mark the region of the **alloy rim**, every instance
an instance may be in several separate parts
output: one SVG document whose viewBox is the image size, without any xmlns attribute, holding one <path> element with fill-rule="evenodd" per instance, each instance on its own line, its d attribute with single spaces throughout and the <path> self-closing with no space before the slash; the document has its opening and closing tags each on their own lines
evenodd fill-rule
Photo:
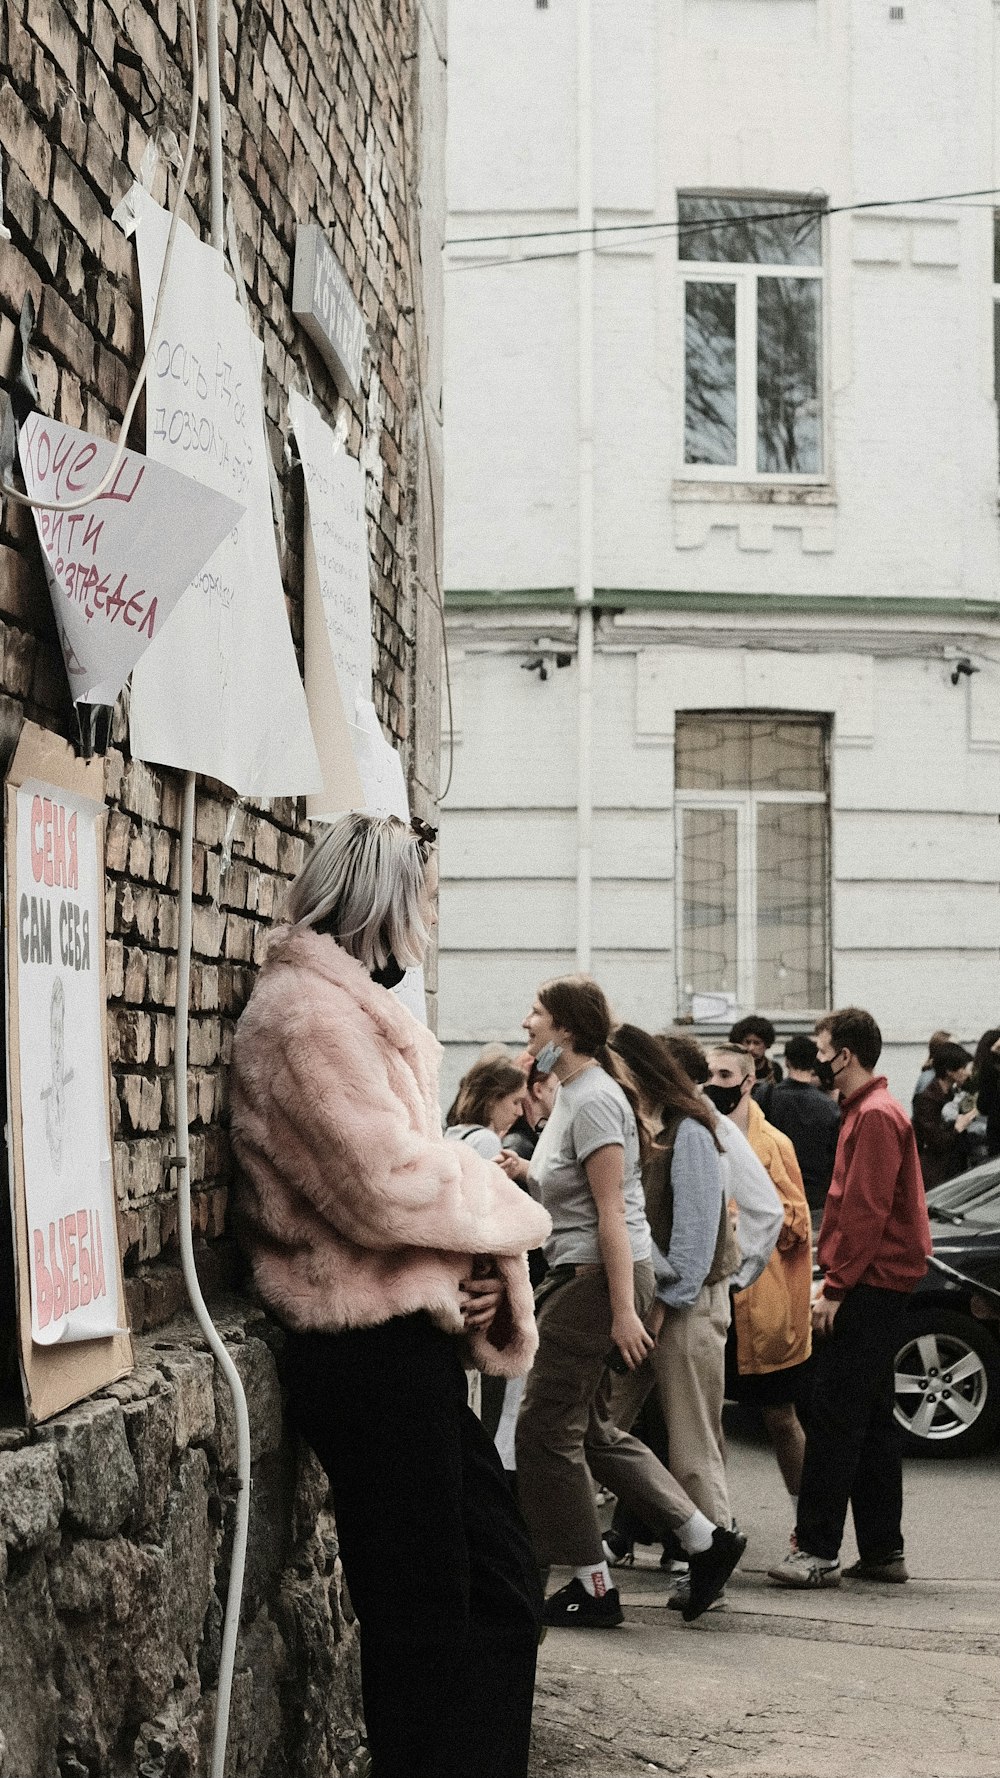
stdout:
<svg viewBox="0 0 1000 1778">
<path fill-rule="evenodd" d="M 939 1442 L 961 1437 L 976 1423 L 985 1408 L 989 1384 L 983 1360 L 969 1344 L 956 1335 L 926 1333 L 915 1337 L 900 1349 L 896 1359 L 895 1384 L 895 1418 L 900 1427 L 920 1440 Z"/>
</svg>

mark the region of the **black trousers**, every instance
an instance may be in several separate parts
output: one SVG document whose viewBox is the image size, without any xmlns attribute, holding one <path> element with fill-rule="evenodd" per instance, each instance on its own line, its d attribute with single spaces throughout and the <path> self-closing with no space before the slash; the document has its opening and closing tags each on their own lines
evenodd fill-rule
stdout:
<svg viewBox="0 0 1000 1778">
<path fill-rule="evenodd" d="M 908 1295 L 859 1284 L 847 1293 L 838 1310 L 831 1335 L 816 1342 L 814 1350 L 815 1376 L 808 1423 L 796 1531 L 799 1547 L 810 1554 L 832 1560 L 838 1556 L 850 1504 L 861 1558 L 878 1562 L 902 1550 L 902 1469 L 899 1439 L 894 1420 L 894 1359 L 903 1333 Z"/>
<path fill-rule="evenodd" d="M 293 1417 L 329 1476 L 346 1580 L 360 1625 L 363 1699 L 375 1778 L 526 1778 L 536 1658 L 543 1597 L 525 1528 L 493 1445 L 467 1404 L 466 1379 L 455 1340 L 437 1329 L 426 1314 L 416 1314 L 373 1328 L 335 1333 L 289 1333 L 284 1370 Z"/>
</svg>

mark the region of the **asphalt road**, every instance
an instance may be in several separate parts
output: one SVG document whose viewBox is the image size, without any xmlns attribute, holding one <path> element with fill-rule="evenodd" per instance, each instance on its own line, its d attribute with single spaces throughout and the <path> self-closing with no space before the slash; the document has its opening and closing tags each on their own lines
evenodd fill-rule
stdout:
<svg viewBox="0 0 1000 1778">
<path fill-rule="evenodd" d="M 736 1427 L 730 1435 L 731 1498 L 738 1521 L 750 1538 L 745 1561 L 729 1586 L 727 1608 L 686 1627 L 666 1606 L 668 1590 L 653 1552 L 640 1552 L 636 1568 L 618 1572 L 627 1623 L 615 1632 L 549 1632 L 540 1655 L 532 1778 L 610 1778 L 652 1772 L 683 1774 L 685 1778 L 1000 1778 L 1000 1453 L 959 1463 L 912 1461 L 906 1467 L 907 1586 L 889 1588 L 844 1582 L 839 1591 L 794 1594 L 769 1584 L 765 1569 L 785 1552 L 791 1523 L 788 1500 L 768 1447 Z M 852 1561 L 856 1552 L 850 1527 L 842 1559 Z"/>
</svg>

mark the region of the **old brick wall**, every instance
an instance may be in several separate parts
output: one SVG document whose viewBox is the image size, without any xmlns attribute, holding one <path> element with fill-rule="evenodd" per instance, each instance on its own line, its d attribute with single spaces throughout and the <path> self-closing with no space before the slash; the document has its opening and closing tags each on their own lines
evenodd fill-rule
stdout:
<svg viewBox="0 0 1000 1778">
<path fill-rule="evenodd" d="M 437 770 L 439 640 L 434 553 L 440 534 L 440 284 L 421 267 L 434 264 L 443 215 L 443 5 L 397 0 L 223 0 L 222 59 L 224 159 L 254 327 L 264 343 L 266 425 L 281 486 L 285 540 L 282 563 L 293 636 L 301 644 L 302 481 L 286 450 L 288 386 L 307 375 L 317 402 L 332 417 L 338 399 L 324 362 L 290 316 L 295 226 L 314 220 L 326 230 L 366 316 L 370 343 L 360 396 L 350 403 L 348 449 L 365 464 L 372 571 L 374 698 L 385 728 L 403 752 L 416 810 L 433 817 Z M 135 250 L 110 217 L 140 169 L 149 141 L 173 129 L 183 146 L 191 49 L 186 9 L 175 0 L 1 0 L 0 143 L 9 244 L 0 244 L 0 379 L 10 379 L 21 299 L 29 292 L 39 315 L 29 357 L 43 411 L 105 436 L 114 436 L 143 347 Z M 188 1352 L 176 1239 L 176 1201 L 170 1177 L 180 778 L 129 758 L 126 700 L 118 701 L 106 761 L 108 987 L 116 1177 L 129 1306 L 136 1331 Z M 239 1287 L 240 1268 L 227 1228 L 226 1066 L 233 1032 L 307 832 L 300 804 L 236 801 L 222 786 L 198 782 L 194 873 L 195 902 L 190 1047 L 192 1185 L 200 1268 L 208 1289 Z M 46 1569 L 45 1654 L 56 1691 L 61 1691 L 78 1620 L 130 1622 L 118 1593 L 122 1538 L 150 1552 L 152 1593 L 173 1562 L 170 1526 L 188 1500 L 212 1516 L 211 1599 L 225 1583 L 227 1473 L 209 1438 L 186 1438 L 175 1417 L 165 1469 L 149 1501 L 141 1492 L 95 1530 L 73 1507 L 58 1430 L 0 1445 L 0 1552 L 10 1546 L 7 1590 Z M 23 714 L 74 739 L 76 729 L 29 514 L 8 504 L 0 528 L 0 743 L 11 739 Z M 40 1773 L 196 1772 L 202 1684 L 211 1691 L 212 1601 L 187 1647 L 187 1717 L 174 1690 L 142 1692 L 147 1721 L 163 1706 L 172 1722 L 138 1768 L 128 1723 L 104 1744 L 75 1736 L 81 1692 L 105 1682 L 92 1662 L 54 1710 Z M 87 1461 L 108 1462 L 107 1428 L 169 1419 L 159 1358 L 109 1416 L 103 1405 Z M 325 1760 L 300 1769 L 325 1773 L 350 1760 L 356 1699 L 328 1687 L 307 1709 L 325 1722 Z M 204 109 L 186 219 L 207 235 L 208 163 Z M 17 1390 L 0 1226 L 0 1378 L 11 1400 Z M 0 1778 L 28 1774 L 8 1752 L 18 1691 L 0 1683 Z M 296 1746 L 279 1735 L 240 1772 L 298 1771 Z M 298 1686 L 296 1649 L 285 1642 L 287 1662 L 267 1671 L 286 1702 Z M 162 154 L 153 175 L 153 196 L 171 202 L 175 183 Z M 277 1543 L 297 1561 L 292 1509 L 294 1477 Z M 22 1491 L 42 1515 L 30 1536 L 20 1524 Z M 89 1564 L 87 1585 L 65 1582 L 66 1564 Z M 273 1447 L 286 1465 L 297 1460 L 279 1427 Z M 284 1580 L 259 1595 L 270 1612 Z M 141 410 L 130 444 L 144 444 Z M 337 1752 L 337 1710 L 347 1739 Z"/>
</svg>

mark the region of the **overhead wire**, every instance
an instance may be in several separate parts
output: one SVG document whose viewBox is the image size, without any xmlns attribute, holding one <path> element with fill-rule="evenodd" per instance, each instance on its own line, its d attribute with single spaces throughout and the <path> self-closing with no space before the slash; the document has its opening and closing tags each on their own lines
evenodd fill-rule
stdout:
<svg viewBox="0 0 1000 1778">
<path fill-rule="evenodd" d="M 444 247 L 500 245 L 505 242 L 576 239 L 578 245 L 561 252 L 452 259 L 444 268 L 446 274 L 570 258 L 597 245 L 596 236 L 638 235 L 642 240 L 661 240 L 690 233 L 704 234 L 762 222 L 802 220 L 812 221 L 844 214 L 949 203 L 965 209 L 979 208 L 996 209 L 996 204 L 977 204 L 966 201 L 987 197 L 1000 198 L 1000 187 L 941 194 L 926 194 L 905 198 L 864 200 L 849 204 L 831 205 L 812 203 L 740 216 L 691 219 L 667 218 L 621 223 L 597 224 L 587 230 L 574 227 L 503 232 L 480 236 L 452 237 L 445 240 Z"/>
<path fill-rule="evenodd" d="M 591 227 L 567 227 L 509 231 L 479 236 L 449 237 L 443 242 L 444 247 L 485 244 L 515 240 L 526 240 L 666 229 L 678 231 L 710 232 L 716 228 L 740 226 L 747 222 L 782 221 L 798 218 L 812 218 L 875 209 L 918 206 L 1000 195 L 1000 187 L 899 198 L 860 200 L 846 204 L 830 205 L 824 201 L 808 201 L 784 206 L 779 210 L 758 212 L 752 215 L 684 220 L 677 218 L 659 218 L 644 222 L 596 224 Z M 738 194 L 719 193 L 720 199 L 735 198 Z M 692 196 L 712 195 L 696 193 Z"/>
<path fill-rule="evenodd" d="M 0 480 L 0 497 L 33 510 L 60 512 L 77 511 L 99 499 L 112 484 L 126 453 L 128 432 L 146 379 L 156 344 L 176 236 L 194 155 L 199 112 L 200 56 L 199 52 L 197 0 L 188 0 L 192 63 L 191 92 L 187 147 L 174 203 L 154 309 L 144 354 L 125 408 L 112 461 L 96 485 L 69 501 L 54 501 L 31 496 Z"/>
</svg>

